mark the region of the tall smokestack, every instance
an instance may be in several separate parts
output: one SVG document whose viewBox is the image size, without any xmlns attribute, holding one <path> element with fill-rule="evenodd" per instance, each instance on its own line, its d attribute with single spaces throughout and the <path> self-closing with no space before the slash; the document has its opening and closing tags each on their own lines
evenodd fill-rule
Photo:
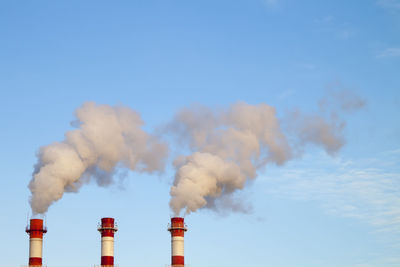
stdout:
<svg viewBox="0 0 400 267">
<path fill-rule="evenodd" d="M 180 217 L 174 217 L 172 218 L 171 219 L 171 223 L 168 229 L 171 233 L 171 267 L 183 267 L 185 266 L 184 261 L 184 232 L 187 231 L 187 227 L 184 222 L 184 218 Z"/>
<path fill-rule="evenodd" d="M 98 230 L 101 234 L 101 266 L 114 266 L 114 233 L 118 230 L 113 218 L 102 218 L 101 221 L 101 225 L 98 226 Z"/>
<path fill-rule="evenodd" d="M 31 219 L 30 221 L 30 225 L 26 226 L 26 231 L 29 235 L 30 239 L 29 262 L 28 266 L 42 266 L 42 254 L 43 238 L 43 234 L 47 232 L 47 231 L 46 227 L 44 227 L 42 219 Z"/>
</svg>

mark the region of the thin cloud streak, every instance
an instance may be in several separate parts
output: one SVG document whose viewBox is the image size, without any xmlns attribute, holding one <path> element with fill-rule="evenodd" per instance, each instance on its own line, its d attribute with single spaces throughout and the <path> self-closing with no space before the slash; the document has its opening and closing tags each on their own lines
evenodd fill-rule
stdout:
<svg viewBox="0 0 400 267">
<path fill-rule="evenodd" d="M 377 3 L 382 7 L 390 9 L 395 9 L 400 10 L 400 0 L 378 0 Z"/>
<path fill-rule="evenodd" d="M 320 202 L 329 214 L 344 217 L 354 218 L 367 223 L 374 227 L 377 232 L 387 232 L 400 235 L 400 178 L 398 149 L 390 153 L 386 152 L 376 156 L 381 159 L 363 159 L 360 164 L 338 158 L 332 159 L 322 155 L 318 160 L 307 155 L 305 161 L 312 162 L 315 167 L 287 168 L 284 173 L 278 175 L 270 174 L 264 180 L 268 185 L 267 193 L 287 198 Z M 389 161 L 393 169 L 387 168 Z"/>
<path fill-rule="evenodd" d="M 382 51 L 379 54 L 378 52 L 377 58 L 389 58 L 400 57 L 400 47 L 390 47 L 392 48 L 387 48 Z"/>
</svg>

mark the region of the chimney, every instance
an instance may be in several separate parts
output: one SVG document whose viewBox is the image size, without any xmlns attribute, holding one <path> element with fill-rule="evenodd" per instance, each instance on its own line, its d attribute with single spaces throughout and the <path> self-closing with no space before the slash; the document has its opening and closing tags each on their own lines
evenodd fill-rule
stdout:
<svg viewBox="0 0 400 267">
<path fill-rule="evenodd" d="M 184 261 L 184 232 L 187 231 L 187 227 L 184 222 L 184 218 L 180 217 L 174 217 L 172 218 L 171 219 L 171 223 L 168 228 L 168 231 L 172 232 L 171 233 L 171 267 L 183 267 L 185 266 Z"/>
<path fill-rule="evenodd" d="M 30 224 L 26 227 L 26 231 L 29 235 L 30 239 L 29 260 L 29 266 L 42 266 L 42 256 L 43 238 L 43 234 L 47 232 L 47 228 L 43 226 L 43 220 L 41 219 L 30 219 Z"/>
<path fill-rule="evenodd" d="M 102 218 L 101 221 L 101 225 L 98 226 L 98 230 L 101 234 L 101 267 L 105 266 L 110 267 L 114 266 L 114 233 L 118 230 L 113 218 Z"/>
</svg>

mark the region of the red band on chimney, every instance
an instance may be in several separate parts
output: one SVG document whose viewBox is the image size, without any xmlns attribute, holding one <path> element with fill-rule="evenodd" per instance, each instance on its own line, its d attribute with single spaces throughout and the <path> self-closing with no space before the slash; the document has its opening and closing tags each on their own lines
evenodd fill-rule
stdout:
<svg viewBox="0 0 400 267">
<path fill-rule="evenodd" d="M 114 231 L 115 233 L 114 226 L 114 218 L 102 218 L 101 221 L 101 225 L 103 229 L 101 232 L 101 236 L 103 237 L 105 236 L 114 237 Z"/>
<path fill-rule="evenodd" d="M 114 265 L 114 257 L 110 256 L 102 256 L 101 259 L 101 265 Z"/>
<path fill-rule="evenodd" d="M 172 230 L 171 233 L 172 236 L 179 236 L 184 237 L 184 231 L 182 230 Z"/>
<path fill-rule="evenodd" d="M 171 235 L 174 236 L 179 236 L 184 237 L 184 218 L 176 217 L 175 218 L 171 218 Z M 176 228 L 178 229 L 173 229 Z"/>
<path fill-rule="evenodd" d="M 31 257 L 30 259 L 29 257 L 29 265 L 42 265 L 42 258 Z"/>
<path fill-rule="evenodd" d="M 43 224 L 43 220 L 41 219 L 31 219 L 30 222 L 29 228 L 27 228 L 26 232 L 29 233 L 30 237 L 33 238 L 43 238 L 43 233 L 45 233 L 47 232 L 45 228 L 44 230 Z"/>
<path fill-rule="evenodd" d="M 184 256 L 172 256 L 172 265 L 184 265 Z"/>
<path fill-rule="evenodd" d="M 101 232 L 101 236 L 104 237 L 108 236 L 109 237 L 114 237 L 114 232 L 112 232 L 109 230 L 105 230 Z"/>
</svg>

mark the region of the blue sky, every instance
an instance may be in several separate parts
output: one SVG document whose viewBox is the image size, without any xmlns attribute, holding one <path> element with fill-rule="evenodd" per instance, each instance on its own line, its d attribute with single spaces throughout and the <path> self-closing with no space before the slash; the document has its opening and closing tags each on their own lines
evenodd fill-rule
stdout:
<svg viewBox="0 0 400 267">
<path fill-rule="evenodd" d="M 240 194 L 254 207 L 251 214 L 232 213 L 221 216 L 205 209 L 185 217 L 189 228 L 185 241 L 186 262 L 192 266 L 250 266 L 255 267 L 278 266 L 400 266 L 400 119 L 400 0 L 336 1 L 250 0 L 227 1 L 223 0 L 183 1 L 179 0 L 115 1 L 89 1 L 2 0 L 0 4 L 0 120 L 3 127 L 0 133 L 1 160 L 0 199 L 2 206 L 0 225 L 4 229 L 0 267 L 8 267 L 26 264 L 28 257 L 28 238 L 24 232 L 30 192 L 27 187 L 36 161 L 35 155 L 40 147 L 64 139 L 64 133 L 72 128 L 74 110 L 87 101 L 112 105 L 122 104 L 139 112 L 146 123 L 145 129 L 150 132 L 168 122 L 179 109 L 194 103 L 215 107 L 225 107 L 238 101 L 254 104 L 265 103 L 275 107 L 280 118 L 295 107 L 312 113 L 318 111 L 318 101 L 334 90 L 351 90 L 367 101 L 366 107 L 351 114 L 344 114 L 346 144 L 333 158 L 316 147 L 308 147 L 302 157 L 278 167 L 270 165 L 258 173 L 258 178 Z M 116 236 L 115 262 L 121 266 L 163 266 L 170 261 L 170 238 L 166 228 L 171 214 L 168 205 L 170 188 L 174 174 L 170 156 L 165 173 L 161 175 L 148 175 L 129 172 L 127 179 L 108 188 L 99 188 L 94 183 L 84 186 L 78 194 L 70 193 L 51 207 L 47 215 L 48 233 L 45 237 L 44 262 L 49 266 L 91 266 L 100 262 L 100 237 L 95 227 L 102 216 L 115 216 L 120 229 Z"/>
</svg>

